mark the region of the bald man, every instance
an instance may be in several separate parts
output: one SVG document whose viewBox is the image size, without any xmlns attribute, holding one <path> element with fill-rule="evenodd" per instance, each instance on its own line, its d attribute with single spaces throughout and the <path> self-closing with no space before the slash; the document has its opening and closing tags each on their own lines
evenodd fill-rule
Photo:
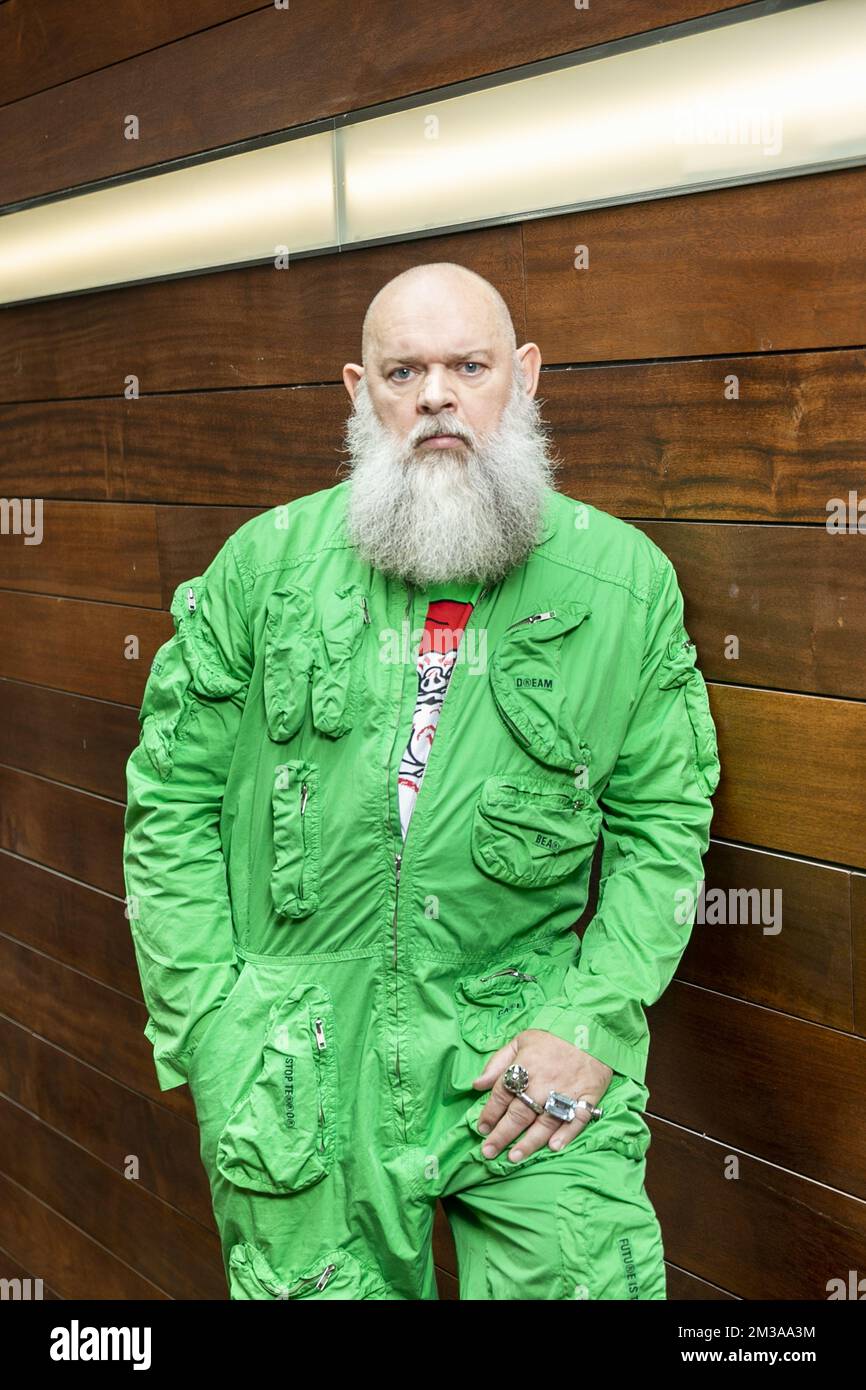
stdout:
<svg viewBox="0 0 866 1390">
<path fill-rule="evenodd" d="M 715 730 L 673 566 L 642 531 L 556 490 L 549 439 L 535 400 L 542 357 L 534 342 L 518 347 L 507 306 L 494 286 L 459 264 L 421 264 L 387 282 L 367 308 L 360 361 L 343 367 L 352 410 L 346 425 L 347 479 L 254 518 L 231 536 L 204 574 L 178 585 L 171 605 L 177 632 L 156 654 L 141 705 L 142 739 L 129 759 L 124 871 L 159 1086 L 191 1085 L 231 1298 L 436 1299 L 431 1231 L 440 1199 L 456 1239 L 461 1299 L 665 1299 L 662 1232 L 645 1188 L 648 1029 L 644 1009 L 665 991 L 690 936 L 719 771 Z M 599 907 L 581 938 L 571 929 L 586 905 L 593 850 L 602 837 Z"/>
</svg>

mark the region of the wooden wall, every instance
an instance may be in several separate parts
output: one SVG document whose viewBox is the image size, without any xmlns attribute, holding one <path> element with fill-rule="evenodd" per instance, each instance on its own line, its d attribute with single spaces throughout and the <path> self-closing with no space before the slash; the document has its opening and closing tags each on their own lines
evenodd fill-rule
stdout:
<svg viewBox="0 0 866 1390">
<path fill-rule="evenodd" d="M 304 260 L 282 273 L 256 267 L 0 310 L 0 493 L 44 499 L 44 543 L 0 535 L 0 1276 L 33 1275 L 55 1298 L 226 1298 L 189 1091 L 158 1091 L 124 906 L 121 859 L 125 761 L 137 737 L 137 711 L 152 653 L 173 630 L 167 609 L 175 583 L 205 566 L 224 539 L 254 512 L 336 482 L 341 428 L 348 406 L 339 371 L 360 353 L 360 324 L 371 295 L 397 271 L 426 260 L 455 259 L 493 280 L 510 304 L 519 341 L 538 341 L 546 363 L 540 389 L 564 465 L 560 488 L 642 526 L 675 562 L 717 723 L 723 770 L 706 869 L 706 888 L 782 890 L 783 927 L 698 925 L 673 985 L 651 1013 L 649 1189 L 664 1226 L 671 1299 L 825 1299 L 827 1280 L 863 1266 L 866 1229 L 863 1079 L 866 1062 L 866 617 L 866 538 L 827 533 L 827 501 L 865 490 L 866 170 L 852 169 Z M 293 0 L 288 12 L 250 0 L 189 0 L 160 4 L 6 0 L 0 7 L 0 205 L 734 4 L 721 0 L 613 0 L 585 11 L 502 0 L 488 26 L 461 0 L 425 7 Z M 440 1210 L 436 1246 L 442 1298 L 456 1298 L 454 1250 Z M 141 141 L 124 141 L 120 123 L 130 111 L 141 117 Z M 572 270 L 574 245 L 590 246 L 590 272 Z M 126 634 L 140 636 L 141 660 L 123 659 Z M 139 376 L 141 399 L 123 399 L 126 374 Z M 126 1155 L 140 1157 L 139 1180 L 124 1177 Z"/>
</svg>

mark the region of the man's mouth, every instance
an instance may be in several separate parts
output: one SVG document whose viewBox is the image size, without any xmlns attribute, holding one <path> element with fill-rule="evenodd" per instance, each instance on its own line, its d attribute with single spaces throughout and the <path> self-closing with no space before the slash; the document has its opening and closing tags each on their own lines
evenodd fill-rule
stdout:
<svg viewBox="0 0 866 1390">
<path fill-rule="evenodd" d="M 464 447 L 467 442 L 461 437 L 450 434 L 439 434 L 425 437 L 420 443 L 422 447 L 439 448 L 452 448 L 459 445 Z"/>
</svg>

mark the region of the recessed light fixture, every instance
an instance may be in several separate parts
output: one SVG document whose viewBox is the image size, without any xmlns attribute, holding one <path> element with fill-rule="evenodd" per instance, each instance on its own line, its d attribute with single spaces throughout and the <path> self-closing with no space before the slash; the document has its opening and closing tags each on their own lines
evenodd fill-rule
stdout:
<svg viewBox="0 0 866 1390">
<path fill-rule="evenodd" d="M 143 281 L 269 262 L 284 266 L 298 257 L 572 211 L 866 163 L 866 0 L 764 0 L 754 4 L 448 87 L 78 189 L 0 209 L 0 303 L 9 304 Z"/>
</svg>

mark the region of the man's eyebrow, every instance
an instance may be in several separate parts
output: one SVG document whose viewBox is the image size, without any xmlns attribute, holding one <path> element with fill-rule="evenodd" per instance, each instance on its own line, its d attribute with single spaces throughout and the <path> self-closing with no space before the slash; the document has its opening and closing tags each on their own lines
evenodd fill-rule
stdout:
<svg viewBox="0 0 866 1390">
<path fill-rule="evenodd" d="M 452 363 L 473 360 L 478 357 L 490 357 L 491 349 L 482 347 L 450 354 L 444 358 L 445 362 Z M 382 359 L 381 365 L 384 369 L 391 364 L 408 365 L 413 365 L 418 362 L 419 358 L 409 355 L 404 356 L 389 356 Z"/>
</svg>

